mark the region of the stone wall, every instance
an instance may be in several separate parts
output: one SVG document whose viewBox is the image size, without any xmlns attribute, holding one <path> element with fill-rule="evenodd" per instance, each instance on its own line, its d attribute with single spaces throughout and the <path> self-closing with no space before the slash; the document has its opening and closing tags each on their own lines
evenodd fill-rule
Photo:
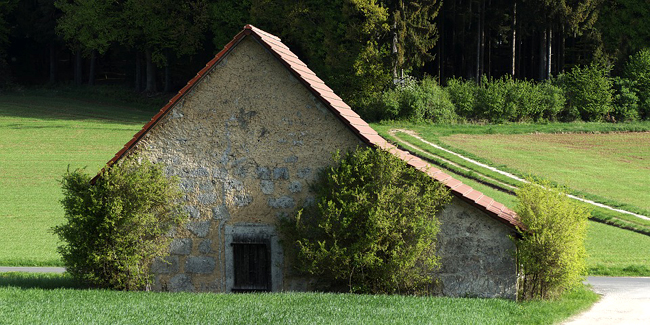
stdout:
<svg viewBox="0 0 650 325">
<path fill-rule="evenodd" d="M 225 243 L 232 234 L 257 233 L 253 229 L 263 229 L 266 237 L 271 238 L 274 266 L 273 289 L 296 288 L 291 282 L 282 280 L 283 261 L 277 238 L 272 239 L 273 226 L 279 218 L 313 201 L 310 185 L 321 169 L 331 164 L 332 153 L 337 150 L 346 151 L 362 146 L 362 142 L 252 37 L 246 37 L 139 142 L 135 150 L 144 152 L 151 161 L 165 163 L 168 174 L 180 177 L 190 221 L 186 229 L 176 229 L 167 262 L 157 261 L 152 267 L 157 279 L 155 289 L 174 291 L 229 291 L 233 284 L 227 266 L 230 246 Z"/>
<path fill-rule="evenodd" d="M 509 236 L 515 234 L 511 228 L 493 219 L 469 204 L 454 197 L 451 203 L 440 214 L 441 228 L 438 239 L 438 252 L 441 257 L 442 266 L 438 276 L 442 284 L 442 292 L 444 296 L 462 297 L 505 298 L 516 299 L 517 268 L 514 256 L 515 246 Z"/>
</svg>

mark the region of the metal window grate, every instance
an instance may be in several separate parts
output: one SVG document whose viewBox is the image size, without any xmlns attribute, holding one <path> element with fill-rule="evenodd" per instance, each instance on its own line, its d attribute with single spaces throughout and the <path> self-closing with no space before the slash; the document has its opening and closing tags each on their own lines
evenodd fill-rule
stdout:
<svg viewBox="0 0 650 325">
<path fill-rule="evenodd" d="M 233 291 L 238 292 L 261 291 L 270 291 L 270 258 L 267 245 L 258 243 L 233 243 L 234 270 L 234 284 Z"/>
</svg>

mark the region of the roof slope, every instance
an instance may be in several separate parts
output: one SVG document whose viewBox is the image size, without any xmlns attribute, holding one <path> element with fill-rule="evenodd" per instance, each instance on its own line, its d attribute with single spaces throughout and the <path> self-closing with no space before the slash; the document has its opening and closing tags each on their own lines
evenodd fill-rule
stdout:
<svg viewBox="0 0 650 325">
<path fill-rule="evenodd" d="M 252 36 L 284 65 L 313 95 L 321 100 L 337 118 L 341 121 L 364 142 L 369 145 L 387 150 L 413 167 L 426 173 L 449 188 L 452 194 L 476 207 L 497 220 L 511 227 L 525 228 L 518 219 L 516 213 L 498 202 L 432 166 L 420 158 L 398 148 L 390 143 L 382 137 L 363 120 L 313 72 L 275 36 L 251 25 L 246 25 L 243 30 L 239 33 L 182 89 L 108 162 L 109 166 L 123 157 L 162 117 L 166 115 L 177 102 L 187 93 L 224 57 L 246 36 Z"/>
</svg>

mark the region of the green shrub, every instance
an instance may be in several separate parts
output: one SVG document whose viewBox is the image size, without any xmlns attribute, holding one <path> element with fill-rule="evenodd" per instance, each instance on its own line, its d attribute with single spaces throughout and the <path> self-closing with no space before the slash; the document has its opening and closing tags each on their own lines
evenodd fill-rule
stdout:
<svg viewBox="0 0 650 325">
<path fill-rule="evenodd" d="M 576 66 L 569 72 L 558 77 L 557 81 L 564 90 L 567 101 L 567 107 L 564 115 L 565 119 L 570 120 L 581 119 L 585 121 L 603 121 L 612 110 L 612 99 L 613 95 L 612 82 L 609 76 L 610 68 L 598 66 L 593 64 L 585 67 Z"/>
<path fill-rule="evenodd" d="M 180 204 L 181 192 L 176 179 L 170 179 L 165 176 L 161 165 L 155 165 L 145 160 L 139 163 L 137 158 L 126 158 L 104 171 L 94 184 L 91 184 L 91 177 L 81 170 L 69 171 L 64 175 L 62 183 L 64 195 L 62 202 L 65 213 L 66 223 L 53 229 L 63 243 L 58 249 L 69 273 L 83 282 L 93 286 L 126 290 L 138 290 L 147 288 L 150 283 L 149 267 L 154 258 L 163 256 L 167 251 L 170 239 L 165 235 L 174 227 L 181 226 L 186 218 L 181 214 Z"/>
<path fill-rule="evenodd" d="M 610 119 L 615 122 L 630 121 L 634 121 L 639 119 L 639 99 L 635 92 L 637 92 L 634 86 L 634 82 L 625 78 L 617 77 L 613 79 L 614 94 L 613 101 L 614 110 L 612 111 Z"/>
<path fill-rule="evenodd" d="M 408 166 L 404 162 L 388 152 L 371 149 L 360 149 L 342 158 L 336 153 L 335 165 L 322 174 L 314 188 L 317 196 L 315 205 L 301 210 L 294 217 L 284 220 L 280 226 L 286 251 L 295 257 L 298 271 L 317 277 L 328 290 L 347 290 L 360 293 L 406 293 L 427 294 L 434 289 L 433 273 L 439 265 L 439 259 L 436 255 L 436 236 L 439 230 L 439 223 L 435 214 L 450 198 L 448 190 L 425 174 Z"/>
<path fill-rule="evenodd" d="M 589 211 L 565 195 L 562 189 L 555 187 L 547 181 L 543 182 L 533 182 L 524 185 L 516 192 L 519 200 L 516 210 L 521 222 L 527 227 L 528 231 L 522 231 L 520 239 L 515 240 L 517 247 L 517 259 L 524 277 L 518 283 L 519 287 L 518 294 L 520 299 L 524 300 L 537 299 L 544 299 L 556 297 L 566 290 L 580 285 L 586 270 L 585 256 L 586 252 L 584 243 L 586 234 Z"/>
<path fill-rule="evenodd" d="M 455 108 L 458 115 L 465 118 L 474 120 L 478 114 L 475 110 L 475 107 L 477 87 L 476 83 L 470 80 L 463 80 L 459 78 L 455 78 L 447 81 L 446 89 L 451 101 Z"/>
<path fill-rule="evenodd" d="M 476 107 L 474 111 L 478 113 L 476 117 L 480 119 L 498 123 L 508 121 L 515 114 L 516 108 L 514 105 L 506 105 L 506 95 L 508 91 L 508 79 L 503 78 L 499 79 L 489 79 L 483 75 L 481 84 L 478 88 L 476 94 Z"/>
<path fill-rule="evenodd" d="M 646 119 L 650 118 L 650 49 L 646 48 L 631 56 L 630 57 L 624 69 L 624 77 L 625 77 L 633 81 L 635 85 L 636 94 L 639 99 L 639 109 L 643 118 Z"/>
<path fill-rule="evenodd" d="M 556 120 L 559 114 L 565 106 L 566 100 L 563 90 L 559 87 L 555 85 L 550 81 L 544 81 L 536 85 L 536 93 L 538 93 L 540 98 L 540 110 L 536 111 L 536 115 L 533 115 L 535 121 L 552 121 Z"/>
<path fill-rule="evenodd" d="M 439 86 L 436 80 L 431 78 L 425 78 L 418 83 L 411 87 L 403 90 L 402 102 L 403 110 L 408 118 L 416 120 L 424 120 L 436 123 L 452 123 L 457 121 L 458 117 L 454 110 L 454 106 L 451 101 L 447 92 Z"/>
</svg>

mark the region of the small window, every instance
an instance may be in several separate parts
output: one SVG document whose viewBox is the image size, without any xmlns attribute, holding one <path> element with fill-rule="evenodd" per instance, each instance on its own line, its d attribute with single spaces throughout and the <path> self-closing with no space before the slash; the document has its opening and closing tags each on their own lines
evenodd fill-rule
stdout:
<svg viewBox="0 0 650 325">
<path fill-rule="evenodd" d="M 263 291 L 270 291 L 271 276 L 270 275 L 270 259 L 267 244 L 261 243 L 233 243 L 234 271 L 234 283 L 233 292 L 240 292 Z"/>
</svg>

